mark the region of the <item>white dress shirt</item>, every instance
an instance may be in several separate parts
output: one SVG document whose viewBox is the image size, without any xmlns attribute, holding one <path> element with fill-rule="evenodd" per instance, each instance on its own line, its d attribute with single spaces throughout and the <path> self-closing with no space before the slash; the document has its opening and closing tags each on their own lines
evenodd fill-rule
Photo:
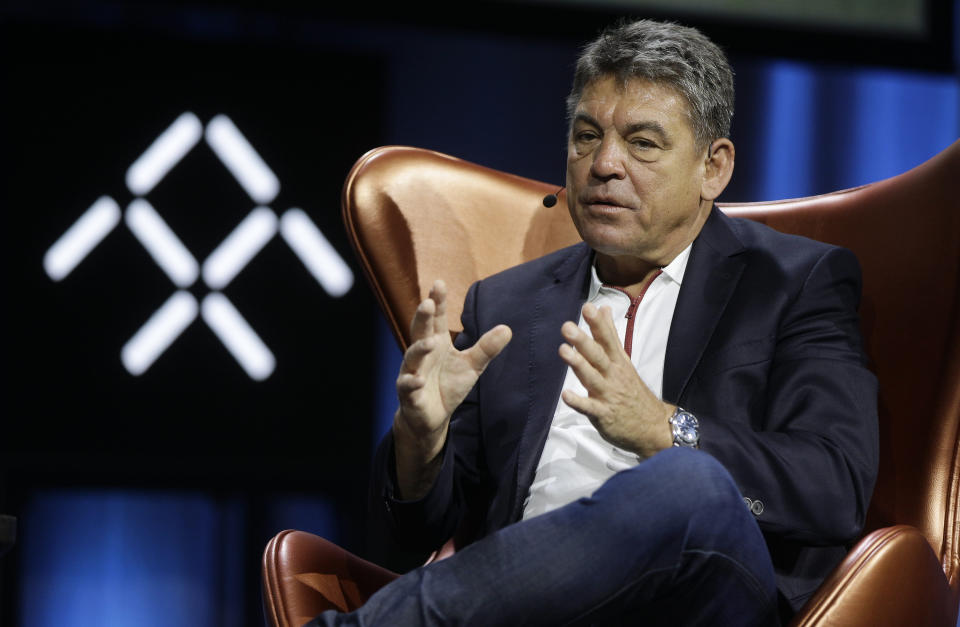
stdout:
<svg viewBox="0 0 960 627">
<path fill-rule="evenodd" d="M 586 417 L 572 409 L 560 397 L 537 469 L 524 506 L 523 518 L 527 519 L 552 510 L 592 493 L 614 474 L 635 465 L 640 461 L 637 455 L 619 448 L 604 440 Z M 662 398 L 662 383 L 666 346 L 672 318 L 691 247 L 687 246 L 651 283 L 635 305 L 625 291 L 601 285 L 595 266 L 591 268 L 591 281 L 587 300 L 598 307 L 610 306 L 620 341 L 625 342 L 629 321 L 630 309 L 634 306 L 632 337 L 628 350 L 633 364 L 642 380 L 658 398 Z M 569 366 L 562 388 L 587 397 L 587 392 Z M 581 315 L 578 326 L 590 335 L 589 326 Z"/>
</svg>

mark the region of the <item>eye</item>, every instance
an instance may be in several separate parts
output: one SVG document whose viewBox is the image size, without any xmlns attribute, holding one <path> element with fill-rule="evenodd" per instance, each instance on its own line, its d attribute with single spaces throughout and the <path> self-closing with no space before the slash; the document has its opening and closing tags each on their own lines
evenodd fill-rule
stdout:
<svg viewBox="0 0 960 627">
<path fill-rule="evenodd" d="M 594 141 L 598 139 L 597 133 L 591 130 L 583 130 L 575 133 L 574 138 L 578 143 L 584 143 Z"/>
<path fill-rule="evenodd" d="M 595 130 L 588 128 L 583 128 L 573 131 L 571 139 L 571 148 L 574 154 L 581 155 L 585 155 L 593 151 L 601 140 L 600 134 Z"/>
<path fill-rule="evenodd" d="M 642 150 L 646 150 L 658 148 L 658 146 L 653 142 L 645 138 L 635 138 L 630 140 L 631 146 L 637 149 Z"/>
</svg>

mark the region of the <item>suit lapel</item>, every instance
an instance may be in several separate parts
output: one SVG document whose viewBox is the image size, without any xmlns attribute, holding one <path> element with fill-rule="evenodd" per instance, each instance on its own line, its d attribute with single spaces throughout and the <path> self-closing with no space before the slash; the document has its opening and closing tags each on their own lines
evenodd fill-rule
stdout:
<svg viewBox="0 0 960 627">
<path fill-rule="evenodd" d="M 668 338 L 664 368 L 663 397 L 665 401 L 675 403 L 679 401 L 738 283 L 745 265 L 743 258 L 737 255 L 744 249 L 730 225 L 729 219 L 714 207 L 693 246 L 677 301 Z"/>
<path fill-rule="evenodd" d="M 562 340 L 558 329 L 567 320 L 579 321 L 580 308 L 586 299 L 592 253 L 587 244 L 581 244 L 556 267 L 550 280 L 535 294 L 528 336 L 527 386 L 529 406 L 519 445 L 514 502 L 510 520 L 516 520 L 522 513 L 523 502 L 536 468 L 562 386 L 567 367 L 556 353 Z M 736 256 L 744 248 L 729 225 L 729 219 L 715 207 L 693 246 L 671 325 L 665 359 L 663 397 L 667 402 L 675 402 L 680 398 L 706 347 L 723 312 L 739 281 L 746 262 Z"/>
<path fill-rule="evenodd" d="M 566 372 L 566 365 L 558 356 L 558 349 L 563 340 L 559 329 L 566 320 L 579 321 L 580 308 L 586 299 L 592 253 L 587 244 L 581 244 L 553 270 L 551 279 L 535 295 L 528 338 L 527 388 L 529 406 L 519 445 L 515 496 L 513 505 L 512 520 L 518 518 L 553 416 Z"/>
</svg>

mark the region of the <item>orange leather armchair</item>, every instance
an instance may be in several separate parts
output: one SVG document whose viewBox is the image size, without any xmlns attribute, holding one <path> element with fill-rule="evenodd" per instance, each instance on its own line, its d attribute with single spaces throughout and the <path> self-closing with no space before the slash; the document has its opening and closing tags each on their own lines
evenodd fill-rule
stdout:
<svg viewBox="0 0 960 627">
<path fill-rule="evenodd" d="M 808 198 L 770 202 L 720 204 L 726 213 L 761 221 L 777 229 L 845 246 L 857 253 L 864 275 L 861 324 L 871 364 L 880 381 L 881 466 L 867 521 L 867 533 L 796 616 L 792 625 L 895 626 L 912 625 L 955 626 L 960 598 L 958 563 L 960 474 L 960 200 L 953 190 L 960 171 L 960 140 L 939 155 L 905 174 L 858 188 Z M 557 187 L 496 171 L 438 153 L 407 147 L 384 147 L 365 154 L 351 170 L 343 190 L 343 216 L 362 266 L 400 345 L 407 347 L 409 319 L 435 278 L 444 277 L 450 290 L 448 312 L 452 333 L 457 333 L 461 302 L 472 281 L 580 240 L 567 214 L 564 196 L 554 208 L 543 207 L 542 198 Z M 279 627 L 301 625 L 326 608 L 353 609 L 395 575 L 310 534 L 285 530 L 270 541 L 263 558 L 264 603 L 268 624 Z"/>
</svg>

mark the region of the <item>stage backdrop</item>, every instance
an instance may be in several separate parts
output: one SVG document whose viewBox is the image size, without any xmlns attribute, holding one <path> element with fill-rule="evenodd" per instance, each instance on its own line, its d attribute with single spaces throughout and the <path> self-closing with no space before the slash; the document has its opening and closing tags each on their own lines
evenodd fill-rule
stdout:
<svg viewBox="0 0 960 627">
<path fill-rule="evenodd" d="M 285 528 L 308 529 L 365 554 L 363 505 L 369 457 L 395 409 L 393 385 L 400 359 L 345 239 L 339 215 L 339 189 L 350 165 L 368 149 L 383 144 L 419 145 L 536 179 L 562 183 L 565 146 L 564 100 L 577 50 L 611 14 L 550 11 L 554 23 L 520 2 L 516 12 L 477 11 L 469 24 L 434 15 L 404 20 L 297 9 L 287 2 L 268 12 L 240 3 L 197 6 L 169 1 L 134 7 L 97 3 L 10 2 L 0 17 L 0 150 L 6 328 L 0 442 L 0 512 L 19 516 L 20 542 L 0 563 L 0 624 L 35 627 L 260 625 L 259 556 L 269 537 Z M 937 154 L 960 135 L 960 93 L 951 60 L 893 59 L 878 49 L 879 64 L 831 35 L 807 31 L 790 34 L 804 46 L 788 47 L 707 21 L 703 28 L 729 50 L 737 74 L 736 173 L 724 201 L 762 200 L 821 193 L 893 176 Z"/>
</svg>

